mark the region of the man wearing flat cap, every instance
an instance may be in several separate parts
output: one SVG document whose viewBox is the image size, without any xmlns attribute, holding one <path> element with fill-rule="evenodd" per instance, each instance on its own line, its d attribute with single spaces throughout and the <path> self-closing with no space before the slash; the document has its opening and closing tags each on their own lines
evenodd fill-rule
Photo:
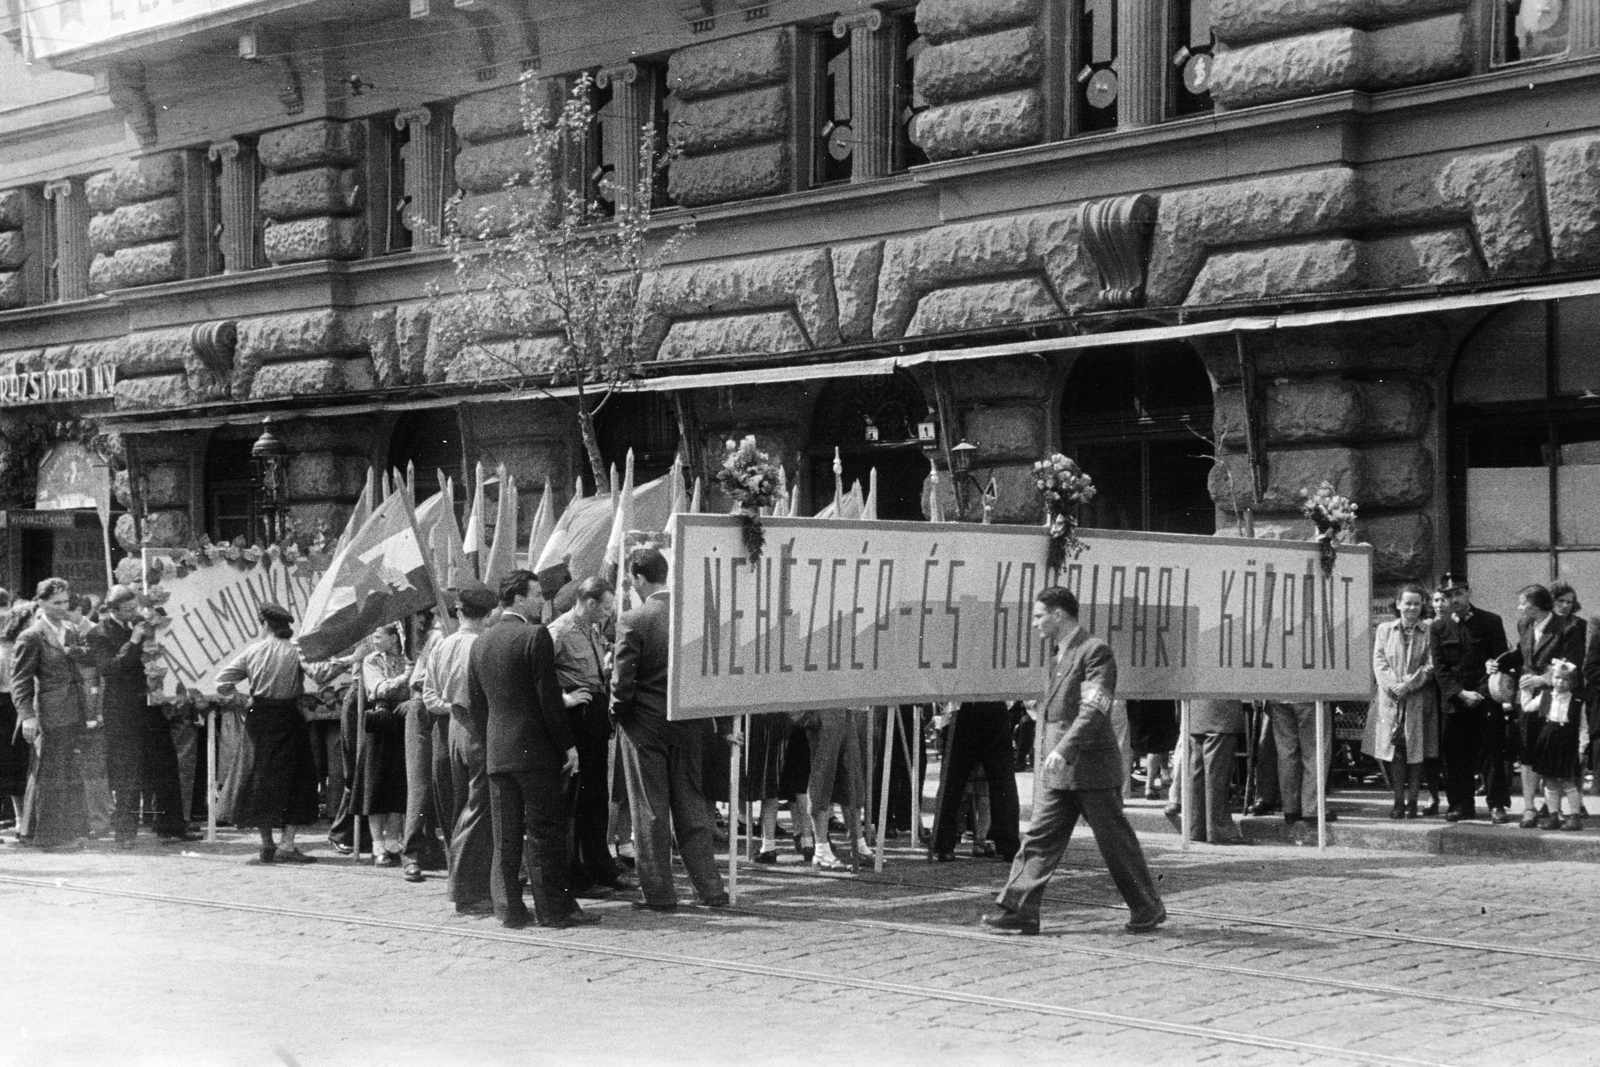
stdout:
<svg viewBox="0 0 1600 1067">
<path fill-rule="evenodd" d="M 1506 653 L 1508 645 L 1502 617 L 1472 605 L 1470 587 L 1465 573 L 1453 571 L 1442 575 L 1436 589 L 1448 600 L 1448 610 L 1432 623 L 1440 660 L 1438 678 L 1444 703 L 1440 750 L 1444 766 L 1448 807 L 1446 819 L 1453 822 L 1476 819 L 1476 774 L 1483 772 L 1487 804 L 1494 822 L 1509 822 L 1512 746 L 1510 728 L 1504 707 L 1489 695 L 1486 663 Z"/>
</svg>

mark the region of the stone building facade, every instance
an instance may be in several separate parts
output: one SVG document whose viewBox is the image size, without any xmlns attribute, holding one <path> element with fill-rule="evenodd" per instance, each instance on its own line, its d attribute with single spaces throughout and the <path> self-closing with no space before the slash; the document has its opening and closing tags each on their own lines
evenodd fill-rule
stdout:
<svg viewBox="0 0 1600 1067">
<path fill-rule="evenodd" d="M 752 432 L 781 453 L 812 509 L 831 496 L 836 448 L 849 480 L 878 469 L 887 518 L 921 514 L 931 458 L 953 511 L 977 520 L 990 482 L 996 522 L 1035 520 L 1028 465 L 1055 449 L 1078 455 L 1104 490 L 1090 524 L 1196 532 L 1300 533 L 1298 491 L 1327 479 L 1362 505 L 1361 538 L 1376 545 L 1380 591 L 1466 565 L 1494 603 L 1523 582 L 1563 575 L 1600 592 L 1600 51 L 1600 0 L 785 0 L 583 0 L 558 7 L 517 0 L 386 0 L 360 6 L 230 0 L 199 19 L 156 8 L 132 28 L 97 18 L 107 0 L 85 0 L 82 26 L 62 27 L 61 4 L 0 3 L 0 85 L 22 86 L 0 132 L 0 359 L 14 371 L 114 367 L 115 395 L 0 410 L 0 472 L 26 465 L 62 423 L 104 430 L 120 467 L 123 547 L 233 536 L 254 529 L 246 452 L 268 416 L 291 447 L 292 517 L 306 529 L 340 523 L 372 463 L 460 473 L 479 461 L 506 462 L 524 485 L 554 484 L 563 501 L 588 467 L 569 410 L 526 386 L 546 369 L 556 334 L 510 339 L 495 362 L 452 347 L 425 294 L 450 268 L 433 235 L 453 195 L 464 214 L 501 219 L 524 177 L 519 78 L 558 93 L 590 71 L 601 113 L 590 158 L 568 168 L 575 183 L 614 169 L 625 188 L 643 127 L 679 146 L 659 194 L 663 220 L 696 219 L 676 261 L 648 280 L 641 377 L 703 375 L 672 390 L 621 393 L 600 423 L 608 460 L 634 449 L 647 473 L 666 468 L 682 434 L 705 475 L 728 435 Z M 970 476 L 949 474 L 950 448 L 975 444 Z M 11 477 L 0 508 L 29 507 L 29 484 Z"/>
</svg>

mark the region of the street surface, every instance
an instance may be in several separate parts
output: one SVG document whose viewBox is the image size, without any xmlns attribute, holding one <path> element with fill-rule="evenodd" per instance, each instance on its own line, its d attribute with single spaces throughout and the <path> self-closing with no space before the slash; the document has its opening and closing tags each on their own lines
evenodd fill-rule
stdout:
<svg viewBox="0 0 1600 1067">
<path fill-rule="evenodd" d="M 1144 836 L 1172 916 L 1155 935 L 1128 936 L 1116 895 L 1085 832 L 1052 886 L 1040 938 L 990 937 L 975 925 L 1006 867 L 980 859 L 930 866 L 908 848 L 894 849 L 884 875 L 811 875 L 786 851 L 779 869 L 743 867 L 739 910 L 643 914 L 621 901 L 592 904 L 604 922 L 578 931 L 504 931 L 492 920 L 456 916 L 439 877 L 411 886 L 394 871 L 355 866 L 319 842 L 312 867 L 247 867 L 253 849 L 237 834 L 221 844 L 55 854 L 0 848 L 0 909 L 8 951 L 0 986 L 0 1067 L 70 1064 L 197 1065 L 787 1063 L 1020 1063 L 1035 1055 L 1075 1064 L 1447 1064 L 1467 1067 L 1600 1064 L 1600 931 L 1593 917 L 1594 864 L 1263 846 L 1178 850 L 1174 835 Z"/>
</svg>

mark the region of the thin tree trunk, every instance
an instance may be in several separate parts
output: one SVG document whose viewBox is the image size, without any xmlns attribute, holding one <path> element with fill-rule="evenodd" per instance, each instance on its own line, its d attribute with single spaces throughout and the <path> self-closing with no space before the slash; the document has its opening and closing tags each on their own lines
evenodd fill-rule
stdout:
<svg viewBox="0 0 1600 1067">
<path fill-rule="evenodd" d="M 578 398 L 578 420 L 582 438 L 597 488 L 602 489 L 608 485 L 609 473 L 600 449 L 593 415 L 587 395 L 580 391 Z"/>
</svg>

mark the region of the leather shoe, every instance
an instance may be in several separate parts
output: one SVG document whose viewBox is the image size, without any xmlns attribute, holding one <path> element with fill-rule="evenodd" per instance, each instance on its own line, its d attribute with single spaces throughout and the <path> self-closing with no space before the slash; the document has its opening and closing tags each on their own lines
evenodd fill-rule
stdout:
<svg viewBox="0 0 1600 1067">
<path fill-rule="evenodd" d="M 424 881 L 425 877 L 419 864 L 415 863 L 409 863 L 405 865 L 403 873 L 404 880 L 411 883 L 420 883 Z"/>
<path fill-rule="evenodd" d="M 1492 824 L 1501 825 L 1511 822 L 1512 818 L 1506 808 L 1502 807 L 1492 808 L 1490 820 Z"/>
<path fill-rule="evenodd" d="M 1281 810 L 1280 806 L 1270 804 L 1265 801 L 1258 801 L 1249 808 L 1249 814 L 1253 816 L 1263 816 L 1275 813 Z"/>
<path fill-rule="evenodd" d="M 598 924 L 601 920 L 601 916 L 580 910 L 576 910 L 567 914 L 540 920 L 538 926 L 546 928 L 560 929 L 578 926 L 584 926 Z"/>
<path fill-rule="evenodd" d="M 1006 935 L 1020 935 L 1033 936 L 1039 934 L 1039 920 L 1025 918 L 1017 913 L 1003 909 L 997 912 L 983 915 L 980 920 L 983 926 L 996 933 Z"/>
<path fill-rule="evenodd" d="M 728 908 L 731 903 L 730 897 L 728 893 L 724 892 L 718 895 L 701 902 L 702 906 L 709 908 L 719 909 Z"/>
<path fill-rule="evenodd" d="M 631 906 L 637 910 L 644 910 L 661 913 L 671 913 L 676 911 L 679 906 L 675 903 L 655 903 L 643 900 L 636 900 L 631 902 Z"/>
<path fill-rule="evenodd" d="M 1124 929 L 1130 933 L 1146 933 L 1154 931 L 1167 920 L 1167 912 L 1164 905 L 1158 905 L 1158 911 L 1146 918 L 1132 918 L 1125 924 Z"/>
<path fill-rule="evenodd" d="M 770 849 L 757 852 L 754 858 L 755 863 L 763 865 L 776 865 L 778 861 L 777 857 L 777 853 L 775 849 Z"/>
<path fill-rule="evenodd" d="M 1445 821 L 1452 823 L 1462 822 L 1463 816 L 1459 811 L 1450 810 L 1445 813 L 1444 817 Z"/>
<path fill-rule="evenodd" d="M 597 884 L 573 890 L 571 895 L 576 898 L 590 900 L 608 900 L 616 893 L 612 888 Z"/>
<path fill-rule="evenodd" d="M 1525 829 L 1530 829 L 1537 828 L 1539 818 L 1536 811 L 1531 809 L 1524 812 L 1519 823 L 1519 827 Z"/>
<path fill-rule="evenodd" d="M 500 925 L 508 929 L 522 929 L 532 924 L 533 918 L 527 911 L 508 914 L 499 917 Z"/>
<path fill-rule="evenodd" d="M 620 873 L 610 881 L 597 883 L 616 892 L 638 890 L 638 880 L 624 873 Z"/>
<path fill-rule="evenodd" d="M 492 915 L 494 910 L 492 902 L 485 900 L 478 901 L 456 902 L 455 907 L 456 913 L 460 915 L 481 916 Z"/>
<path fill-rule="evenodd" d="M 163 844 L 178 844 L 202 840 L 204 835 L 186 829 L 178 832 L 157 834 L 157 840 Z"/>
<path fill-rule="evenodd" d="M 274 862 L 281 864 L 308 864 L 317 862 L 315 858 L 295 848 L 279 848 Z"/>
<path fill-rule="evenodd" d="M 952 850 L 941 850 L 934 854 L 935 861 L 941 863 L 954 862 L 957 858 L 956 853 Z"/>
</svg>

